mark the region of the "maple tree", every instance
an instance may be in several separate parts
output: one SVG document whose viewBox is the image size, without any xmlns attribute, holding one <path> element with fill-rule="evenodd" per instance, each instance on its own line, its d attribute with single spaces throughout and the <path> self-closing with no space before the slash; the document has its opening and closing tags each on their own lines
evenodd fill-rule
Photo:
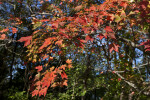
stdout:
<svg viewBox="0 0 150 100">
<path fill-rule="evenodd" d="M 136 0 L 133 2 L 126 0 L 106 0 L 100 3 L 93 2 L 90 0 L 60 0 L 59 3 L 53 4 L 49 3 L 49 0 L 39 0 L 38 5 L 42 5 L 38 13 L 34 13 L 35 15 L 30 16 L 32 21 L 32 34 L 25 37 L 23 36 L 15 42 L 24 42 L 24 45 L 27 49 L 27 53 L 28 62 L 32 62 L 34 66 L 30 74 L 33 75 L 33 83 L 31 87 L 31 91 L 32 96 L 39 96 L 46 95 L 49 88 L 52 87 L 54 88 L 58 86 L 68 86 L 67 81 L 68 78 L 65 70 L 73 67 L 73 59 L 65 57 L 66 55 L 75 50 L 74 54 L 86 52 L 86 48 L 91 48 L 87 51 L 97 53 L 103 52 L 102 55 L 104 55 L 106 60 L 107 66 L 106 64 L 105 68 L 107 72 L 112 72 L 118 76 L 117 80 L 120 82 L 121 80 L 125 80 L 126 83 L 136 90 L 139 91 L 136 86 L 133 85 L 133 83 L 128 81 L 131 77 L 126 75 L 121 76 L 117 71 L 133 70 L 133 62 L 136 63 L 136 56 L 135 49 L 140 49 L 148 58 L 150 49 L 149 40 L 150 39 L 145 36 L 150 33 L 149 25 L 150 23 L 150 2 L 147 0 Z M 0 31 L 1 34 L 0 37 L 1 40 L 9 40 L 9 32 L 16 34 L 20 29 L 19 25 L 21 26 L 23 22 L 21 18 L 10 15 L 9 23 L 11 23 L 11 26 L 5 28 Z M 56 59 L 57 56 L 60 60 L 57 65 L 53 66 L 52 63 L 54 63 Z M 16 0 L 17 3 L 22 4 L 26 1 L 20 0 Z M 46 15 L 42 14 L 38 18 L 38 14 L 42 12 L 46 12 Z M 35 71 L 36 71 L 36 75 L 34 76 Z M 124 62 L 122 65 L 122 61 Z M 3 2 L 0 3 L 3 4 Z"/>
</svg>

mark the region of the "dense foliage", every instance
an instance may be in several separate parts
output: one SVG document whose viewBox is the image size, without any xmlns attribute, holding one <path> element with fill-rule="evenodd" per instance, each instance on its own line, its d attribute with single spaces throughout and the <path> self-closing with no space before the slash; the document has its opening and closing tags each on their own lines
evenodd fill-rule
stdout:
<svg viewBox="0 0 150 100">
<path fill-rule="evenodd" d="M 0 0 L 0 23 L 0 56 L 1 54 L 0 63 L 0 80 L 1 78 L 0 87 L 0 98 L 7 100 L 33 100 L 99 100 L 132 100 L 136 99 L 141 100 L 149 99 L 150 95 L 150 70 L 149 66 L 150 60 L 150 2 L 146 0 L 72 0 Z"/>
</svg>

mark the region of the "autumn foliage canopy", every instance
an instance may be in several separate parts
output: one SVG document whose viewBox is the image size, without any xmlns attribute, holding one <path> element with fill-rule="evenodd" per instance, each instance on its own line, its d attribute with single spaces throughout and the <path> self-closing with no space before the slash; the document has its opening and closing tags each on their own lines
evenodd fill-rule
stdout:
<svg viewBox="0 0 150 100">
<path fill-rule="evenodd" d="M 71 51 L 78 49 L 77 53 L 79 52 L 82 53 L 89 42 L 94 45 L 98 38 L 101 42 L 101 46 L 107 46 L 109 54 L 108 56 L 115 53 L 119 53 L 119 49 L 122 50 L 121 45 L 118 43 L 121 41 L 126 41 L 127 43 L 140 49 L 141 46 L 144 46 L 145 52 L 150 52 L 150 40 L 146 38 L 146 34 L 142 34 L 141 32 L 149 32 L 150 18 L 150 2 L 147 0 L 140 0 L 142 1 L 135 0 L 133 3 L 129 0 L 106 0 L 100 4 L 96 4 L 89 3 L 89 0 L 61 0 L 60 4 L 54 5 L 56 4 L 49 4 L 48 6 L 50 10 L 46 11 L 48 13 L 53 15 L 50 18 L 45 15 L 39 18 L 34 16 L 32 16 L 33 33 L 30 36 L 22 37 L 16 41 L 19 42 L 24 42 L 24 47 L 27 48 L 27 56 L 28 60 L 25 62 L 31 62 L 35 65 L 33 69 L 34 71 L 31 71 L 31 78 L 32 84 L 30 89 L 33 96 L 39 96 L 46 95 L 49 88 L 53 88 L 58 86 L 62 87 L 67 86 L 68 78 L 65 70 L 73 67 L 73 59 L 69 58 L 65 59 L 62 62 L 55 66 L 50 66 L 50 63 L 54 63 L 54 56 L 64 57 L 62 56 L 66 54 L 67 47 Z M 0 38 L 4 40 L 8 38 L 6 33 L 10 31 L 14 34 L 20 29 L 16 27 L 8 27 L 1 30 L 0 33 L 1 33 Z M 10 16 L 10 21 L 13 20 L 12 26 L 18 25 L 22 24 L 22 20 L 13 16 Z M 134 35 L 135 38 L 128 41 L 122 38 L 125 34 L 133 35 L 133 30 L 138 30 Z M 72 12 L 69 13 L 60 8 L 67 3 L 67 9 Z M 39 0 L 41 6 L 44 2 L 49 2 L 49 0 Z M 96 48 L 92 48 L 89 52 L 97 52 Z M 140 41 L 142 38 L 142 42 L 135 43 L 135 41 Z M 37 75 L 32 76 L 34 72 L 35 70 Z M 18 0 L 19 3 L 24 3 L 20 1 L 22 0 Z M 123 29 L 124 33 L 121 32 Z"/>
</svg>

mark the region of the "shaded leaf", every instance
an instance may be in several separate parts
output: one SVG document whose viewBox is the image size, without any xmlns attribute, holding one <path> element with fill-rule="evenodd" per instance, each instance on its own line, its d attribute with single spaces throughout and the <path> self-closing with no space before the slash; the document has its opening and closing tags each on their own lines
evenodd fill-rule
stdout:
<svg viewBox="0 0 150 100">
<path fill-rule="evenodd" d="M 38 66 L 34 68 L 38 70 L 38 72 L 39 72 L 44 69 L 43 68 L 42 66 Z"/>
</svg>

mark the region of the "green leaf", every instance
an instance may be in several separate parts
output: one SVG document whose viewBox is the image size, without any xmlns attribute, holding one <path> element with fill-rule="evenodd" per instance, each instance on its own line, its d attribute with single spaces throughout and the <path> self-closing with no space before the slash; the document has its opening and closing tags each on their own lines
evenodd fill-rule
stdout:
<svg viewBox="0 0 150 100">
<path fill-rule="evenodd" d="M 120 16 L 116 15 L 115 16 L 115 23 L 116 21 L 118 24 L 119 20 L 120 22 L 121 20 Z"/>
<path fill-rule="evenodd" d="M 37 23 L 33 25 L 33 29 L 35 29 L 41 26 L 42 24 L 42 22 L 37 22 Z"/>
<path fill-rule="evenodd" d="M 84 96 L 85 95 L 87 91 L 85 89 L 81 94 L 81 96 Z"/>
</svg>

